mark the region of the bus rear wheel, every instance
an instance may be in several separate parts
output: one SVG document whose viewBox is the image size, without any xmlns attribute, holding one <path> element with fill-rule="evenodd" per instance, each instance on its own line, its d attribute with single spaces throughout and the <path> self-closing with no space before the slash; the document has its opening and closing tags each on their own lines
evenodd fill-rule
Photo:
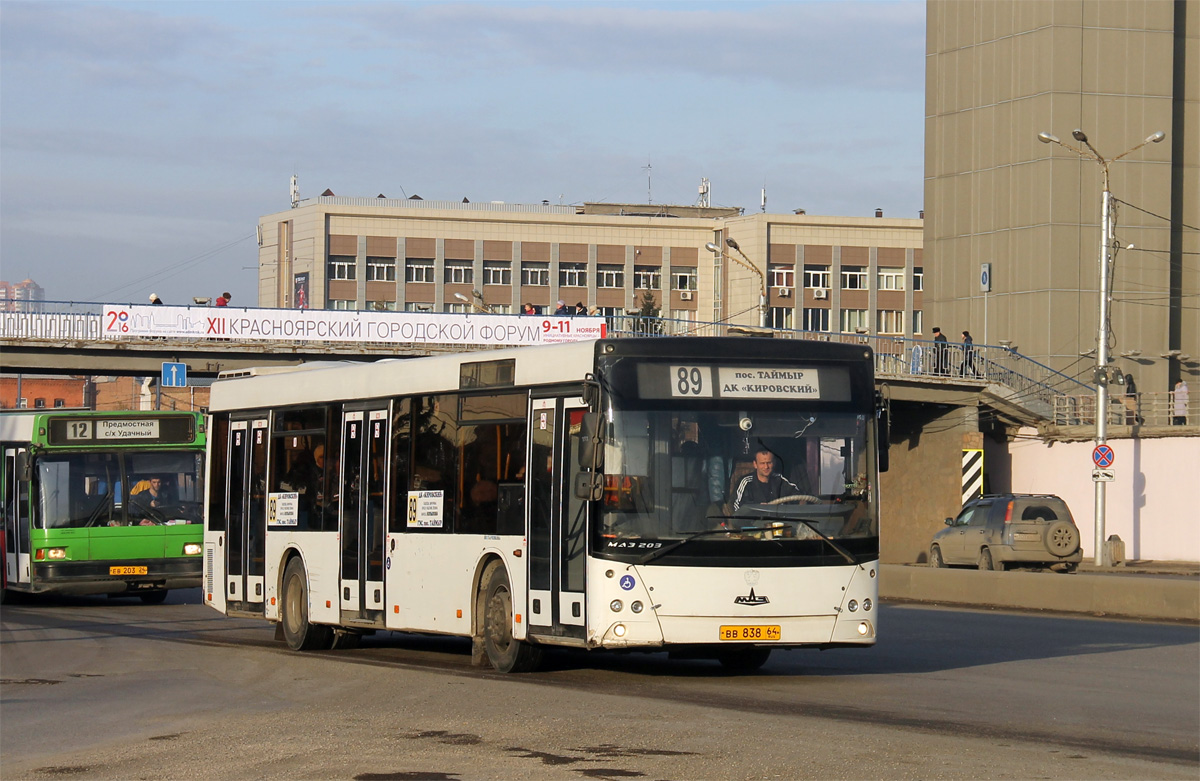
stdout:
<svg viewBox="0 0 1200 781">
<path fill-rule="evenodd" d="M 512 596 L 506 569 L 501 563 L 491 565 L 484 579 L 483 622 L 484 648 L 489 661 L 496 670 L 503 673 L 533 671 L 541 663 L 542 649 L 514 638 L 512 632 Z"/>
<path fill-rule="evenodd" d="M 331 627 L 314 624 L 309 621 L 308 610 L 307 577 L 303 561 L 298 557 L 294 557 L 286 566 L 283 579 L 281 614 L 281 622 L 284 638 L 289 648 L 296 651 L 330 648 L 332 640 Z"/>
</svg>

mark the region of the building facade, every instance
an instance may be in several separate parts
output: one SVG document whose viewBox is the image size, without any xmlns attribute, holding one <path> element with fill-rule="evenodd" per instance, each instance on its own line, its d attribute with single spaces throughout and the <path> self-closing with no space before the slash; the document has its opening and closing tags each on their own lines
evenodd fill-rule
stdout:
<svg viewBox="0 0 1200 781">
<path fill-rule="evenodd" d="M 1091 385 L 1099 330 L 1102 166 L 1056 144 L 1038 142 L 1042 131 L 1086 150 L 1071 134 L 1081 128 L 1094 148 L 1111 160 L 1162 130 L 1166 140 L 1148 144 L 1110 166 L 1110 189 L 1115 200 L 1115 256 L 1111 264 L 1111 328 L 1107 338 L 1113 364 L 1135 377 L 1142 391 L 1166 391 L 1181 375 L 1193 388 L 1200 384 L 1200 224 L 1200 3 L 1195 0 L 934 0 L 928 3 L 925 182 L 925 243 L 931 268 L 926 318 L 952 335 L 968 328 L 979 342 L 1008 343 L 1021 352 Z M 991 290 L 982 289 L 981 269 L 990 263 Z"/>
<path fill-rule="evenodd" d="M 15 312 L 42 312 L 45 298 L 45 290 L 30 278 L 17 283 L 11 283 L 0 280 L 0 310 Z"/>
<path fill-rule="evenodd" d="M 295 208 L 260 218 L 259 305 L 265 307 L 457 312 L 480 309 L 517 314 L 527 302 L 543 313 L 553 312 L 559 300 L 610 315 L 641 311 L 649 295 L 662 317 L 686 321 L 758 324 L 764 287 L 767 325 L 802 330 L 924 336 L 923 300 L 922 220 L 914 219 L 825 217 L 804 215 L 741 214 L 740 210 L 605 204 L 570 206 L 443 202 L 326 196 L 298 202 Z"/>
</svg>

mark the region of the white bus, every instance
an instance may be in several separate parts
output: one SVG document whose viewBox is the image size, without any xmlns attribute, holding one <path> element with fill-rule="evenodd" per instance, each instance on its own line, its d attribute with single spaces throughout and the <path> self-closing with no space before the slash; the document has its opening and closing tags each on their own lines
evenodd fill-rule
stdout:
<svg viewBox="0 0 1200 781">
<path fill-rule="evenodd" d="M 347 647 L 369 632 L 392 631 L 455 635 L 473 638 L 473 661 L 504 672 L 534 670 L 546 647 L 656 651 L 717 659 L 732 669 L 757 669 L 775 648 L 866 646 L 875 644 L 878 559 L 878 409 L 869 347 L 796 340 L 682 337 L 603 340 L 369 363 L 330 363 L 229 373 L 212 386 L 204 581 L 205 603 L 223 613 L 275 621 L 294 650 Z"/>
</svg>

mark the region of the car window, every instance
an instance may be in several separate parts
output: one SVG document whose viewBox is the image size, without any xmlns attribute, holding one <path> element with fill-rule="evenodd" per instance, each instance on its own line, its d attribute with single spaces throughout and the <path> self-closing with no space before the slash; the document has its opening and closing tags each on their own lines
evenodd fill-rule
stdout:
<svg viewBox="0 0 1200 781">
<path fill-rule="evenodd" d="M 991 501 L 975 505 L 975 510 L 970 519 L 969 525 L 974 526 L 981 526 L 986 524 L 989 511 L 992 505 Z"/>
<path fill-rule="evenodd" d="M 963 508 L 963 509 L 954 521 L 954 526 L 962 526 L 968 524 L 974 513 L 975 509 L 975 505 L 970 505 Z"/>
<path fill-rule="evenodd" d="M 1056 497 L 1037 497 L 1020 501 L 1014 509 L 1013 518 L 1025 521 L 1035 521 L 1039 520 L 1050 522 L 1061 520 L 1071 521 L 1071 515 L 1064 502 Z"/>
</svg>

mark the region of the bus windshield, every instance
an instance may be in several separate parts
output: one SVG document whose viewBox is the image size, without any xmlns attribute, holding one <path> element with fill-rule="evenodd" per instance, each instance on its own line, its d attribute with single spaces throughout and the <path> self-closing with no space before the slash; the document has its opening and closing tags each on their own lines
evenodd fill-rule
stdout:
<svg viewBox="0 0 1200 781">
<path fill-rule="evenodd" d="M 192 452 L 99 451 L 84 453 L 44 454 L 37 459 L 38 528 L 71 528 L 195 524 L 202 523 L 203 471 L 203 454 Z"/>
<path fill-rule="evenodd" d="M 877 537 L 878 527 L 871 482 L 873 421 L 867 414 L 794 407 L 788 409 L 703 411 L 612 409 L 604 453 L 605 486 L 596 543 L 597 550 L 653 550 L 653 546 L 633 545 L 621 541 L 673 541 L 693 537 L 706 540 L 796 540 L 822 538 L 829 540 Z"/>
</svg>

